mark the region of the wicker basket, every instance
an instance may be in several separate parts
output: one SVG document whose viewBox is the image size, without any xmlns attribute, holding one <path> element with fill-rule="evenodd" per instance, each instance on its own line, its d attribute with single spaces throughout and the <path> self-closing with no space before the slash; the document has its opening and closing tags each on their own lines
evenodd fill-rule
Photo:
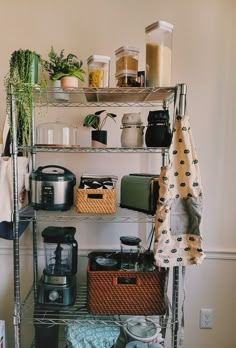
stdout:
<svg viewBox="0 0 236 348">
<path fill-rule="evenodd" d="M 78 212 L 82 213 L 105 214 L 110 214 L 115 213 L 116 209 L 116 189 L 80 189 L 78 188 L 76 192 L 76 208 Z"/>
<path fill-rule="evenodd" d="M 87 271 L 88 291 L 88 309 L 91 314 L 109 314 L 146 315 L 162 315 L 166 313 L 165 292 L 165 287 L 166 273 L 165 269 L 157 270 L 150 272 L 115 271 L 90 271 L 90 262 L 89 260 Z"/>
</svg>

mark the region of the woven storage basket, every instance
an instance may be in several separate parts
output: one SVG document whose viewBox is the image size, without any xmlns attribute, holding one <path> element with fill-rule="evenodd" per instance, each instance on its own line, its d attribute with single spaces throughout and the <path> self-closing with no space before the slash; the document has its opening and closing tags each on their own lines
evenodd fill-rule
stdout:
<svg viewBox="0 0 236 348">
<path fill-rule="evenodd" d="M 165 314 L 166 309 L 165 296 L 165 287 L 166 273 L 165 269 L 157 270 L 150 272 L 112 271 L 90 271 L 90 262 L 89 260 L 87 271 L 88 291 L 88 309 L 91 314 L 114 314 L 141 315 L 160 315 Z"/>
<path fill-rule="evenodd" d="M 76 208 L 78 212 L 83 213 L 106 214 L 110 214 L 115 213 L 116 209 L 116 189 L 79 189 L 78 187 L 76 194 Z"/>
</svg>

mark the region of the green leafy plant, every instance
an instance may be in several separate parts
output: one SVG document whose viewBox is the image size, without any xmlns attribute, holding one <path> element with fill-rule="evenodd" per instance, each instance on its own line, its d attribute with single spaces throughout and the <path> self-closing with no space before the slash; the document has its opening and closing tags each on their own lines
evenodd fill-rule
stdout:
<svg viewBox="0 0 236 348">
<path fill-rule="evenodd" d="M 107 119 L 110 118 L 115 122 L 115 118 L 117 115 L 113 113 L 107 113 L 106 110 L 101 110 L 99 111 L 98 111 L 93 114 L 89 114 L 85 117 L 84 121 L 83 126 L 87 127 L 91 127 L 98 131 L 103 129 Z M 105 112 L 105 117 L 104 115 L 102 119 L 100 115 L 104 114 Z"/>
<path fill-rule="evenodd" d="M 20 49 L 13 52 L 10 58 L 9 65 L 9 71 L 4 80 L 6 95 L 6 109 L 11 129 L 12 129 L 11 120 L 11 102 L 13 97 L 14 100 L 16 119 L 16 124 L 19 136 L 19 142 L 21 145 L 25 145 L 29 144 L 30 130 L 33 108 L 34 90 L 36 82 L 33 77 L 35 72 L 38 79 L 38 63 L 43 68 L 43 62 L 41 56 L 34 51 Z"/>
<path fill-rule="evenodd" d="M 66 56 L 64 56 L 64 49 L 60 52 L 59 56 L 55 51 L 52 46 L 51 49 L 48 55 L 49 59 L 50 60 L 44 60 L 44 68 L 49 74 L 49 78 L 54 81 L 55 80 L 60 80 L 62 77 L 67 76 L 73 76 L 78 78 L 79 80 L 84 81 L 84 76 L 85 72 L 82 68 L 83 63 L 82 60 L 78 59 L 76 55 L 72 54 L 71 53 Z"/>
</svg>

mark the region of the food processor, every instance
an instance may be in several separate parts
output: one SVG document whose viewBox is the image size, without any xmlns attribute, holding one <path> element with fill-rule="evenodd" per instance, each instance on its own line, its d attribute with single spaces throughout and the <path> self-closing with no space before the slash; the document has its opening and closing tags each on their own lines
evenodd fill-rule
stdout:
<svg viewBox="0 0 236 348">
<path fill-rule="evenodd" d="M 64 306 L 71 305 L 74 303 L 76 295 L 76 283 L 77 261 L 77 257 L 78 247 L 77 242 L 74 237 L 76 231 L 75 227 L 65 227 L 47 226 L 42 232 L 42 236 L 44 240 L 45 260 L 46 265 L 38 285 L 38 303 L 42 305 L 47 305 Z"/>
</svg>

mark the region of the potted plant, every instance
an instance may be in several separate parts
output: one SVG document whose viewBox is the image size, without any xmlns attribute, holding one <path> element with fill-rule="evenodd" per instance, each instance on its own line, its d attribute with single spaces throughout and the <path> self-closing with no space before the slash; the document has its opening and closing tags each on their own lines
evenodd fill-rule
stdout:
<svg viewBox="0 0 236 348">
<path fill-rule="evenodd" d="M 33 110 L 33 97 L 35 85 L 38 83 L 38 65 L 40 65 L 43 72 L 43 62 L 41 56 L 34 51 L 20 49 L 13 52 L 10 58 L 9 67 L 9 71 L 4 80 L 6 92 L 6 105 L 7 113 L 11 128 L 10 110 L 11 106 L 11 98 L 14 97 L 18 137 L 18 141 L 19 145 L 28 145 L 30 136 L 30 128 Z"/>
<path fill-rule="evenodd" d="M 69 53 L 66 57 L 64 54 L 64 50 L 63 48 L 58 56 L 53 47 L 51 49 L 48 55 L 49 59 L 44 61 L 44 66 L 45 70 L 49 73 L 50 80 L 55 81 L 60 80 L 61 87 L 64 89 L 77 88 L 78 86 L 78 80 L 84 81 L 84 76 L 85 72 L 82 68 L 83 63 L 82 60 L 78 59 L 76 55 Z"/>
<path fill-rule="evenodd" d="M 84 121 L 83 126 L 87 127 L 91 127 L 95 130 L 92 130 L 92 147 L 105 147 L 107 144 L 107 131 L 102 129 L 104 126 L 108 118 L 112 119 L 115 123 L 115 118 L 117 115 L 113 113 L 109 113 L 104 110 L 99 110 L 101 111 L 97 111 L 93 114 L 89 114 L 85 117 Z M 101 116 L 104 115 L 103 117 Z"/>
</svg>

